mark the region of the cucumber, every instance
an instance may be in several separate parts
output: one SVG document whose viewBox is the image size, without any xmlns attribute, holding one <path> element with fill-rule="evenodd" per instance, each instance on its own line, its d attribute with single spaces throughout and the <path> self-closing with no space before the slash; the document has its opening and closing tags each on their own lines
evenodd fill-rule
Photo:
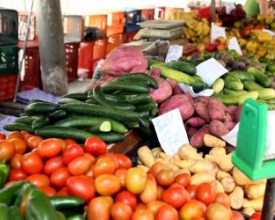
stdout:
<svg viewBox="0 0 275 220">
<path fill-rule="evenodd" d="M 33 115 L 31 116 L 27 115 L 23 115 L 25 116 L 21 116 L 14 121 L 15 123 L 19 123 L 31 125 L 33 121 L 42 117 L 45 117 L 42 115 Z"/>
<path fill-rule="evenodd" d="M 152 109 L 157 107 L 158 106 L 157 103 L 151 102 L 148 103 L 140 105 L 137 105 L 136 108 L 137 111 L 150 111 Z"/>
<path fill-rule="evenodd" d="M 239 96 L 247 93 L 248 92 L 244 90 L 240 90 L 238 91 L 225 88 L 223 90 L 224 95 L 225 94 L 235 96 Z"/>
<path fill-rule="evenodd" d="M 200 78 L 202 77 L 197 76 L 193 76 L 194 81 L 189 83 L 189 86 L 193 86 L 192 87 L 195 92 L 199 92 L 205 89 L 209 88 L 209 86 Z"/>
<path fill-rule="evenodd" d="M 113 81 L 111 82 L 105 83 L 101 85 L 102 91 L 105 93 L 122 92 L 135 93 L 133 94 L 140 93 L 149 93 L 150 91 L 150 87 L 149 87 L 143 83 L 128 82 L 126 83 L 122 81 Z"/>
<path fill-rule="evenodd" d="M 134 81 L 138 81 L 142 82 L 155 89 L 157 89 L 159 87 L 158 83 L 155 78 L 154 78 L 150 75 L 146 73 L 138 72 L 139 73 L 134 73 L 128 74 L 121 76 L 118 77 L 114 80 L 117 81 L 125 81 L 129 82 Z"/>
<path fill-rule="evenodd" d="M 235 76 L 241 80 L 241 81 L 246 80 L 255 80 L 254 74 L 251 73 L 247 71 L 239 70 L 233 70 L 235 71 L 231 71 L 226 74 L 231 74 Z"/>
<path fill-rule="evenodd" d="M 127 102 L 131 104 L 137 105 L 140 104 L 145 104 L 153 101 L 152 97 L 148 94 L 125 94 L 127 95 L 119 94 L 120 95 L 105 94 L 105 98 L 110 101 L 115 102 L 123 101 Z"/>
<path fill-rule="evenodd" d="M 251 91 L 259 89 L 261 89 L 265 88 L 256 82 L 251 80 L 244 80 L 243 83 L 245 89 L 249 91 Z"/>
<path fill-rule="evenodd" d="M 94 104 L 100 104 L 92 97 L 88 98 L 85 102 L 85 103 Z"/>
<path fill-rule="evenodd" d="M 59 105 L 54 103 L 42 102 L 35 102 L 27 105 L 24 110 L 28 115 L 46 114 L 47 114 L 56 110 L 59 108 Z"/>
<path fill-rule="evenodd" d="M 212 85 L 213 86 L 211 86 L 214 91 L 214 93 L 219 93 L 223 90 L 224 86 L 224 80 L 221 78 L 217 78 Z"/>
<path fill-rule="evenodd" d="M 61 98 L 71 98 L 76 99 L 81 101 L 85 101 L 87 98 L 87 93 L 83 92 L 79 92 L 77 93 L 69 93 L 62 96 Z"/>
<path fill-rule="evenodd" d="M 141 113 L 130 110 L 115 109 L 114 107 L 100 105 L 83 103 L 69 103 L 67 104 L 61 105 L 60 108 L 68 112 L 73 113 L 85 115 L 109 117 L 116 120 L 121 121 L 128 121 L 126 120 L 132 121 L 136 121 L 145 114 L 149 115 L 147 111 L 147 113 Z"/>
<path fill-rule="evenodd" d="M 99 123 L 98 123 L 90 127 L 88 130 L 93 133 L 94 132 L 110 132 L 112 128 L 111 126 L 111 122 L 109 121 L 104 121 Z"/>
<path fill-rule="evenodd" d="M 187 74 L 169 67 L 163 66 L 163 64 L 154 64 L 149 68 L 152 69 L 159 68 L 160 70 L 160 75 L 164 78 L 169 78 L 173 79 L 178 82 L 181 83 L 183 83 L 189 85 L 198 81 L 198 78 L 196 78 Z M 201 79 L 200 81 L 202 81 Z"/>
<path fill-rule="evenodd" d="M 255 81 L 259 83 L 261 86 L 266 87 L 266 88 L 270 86 L 271 83 L 269 77 L 262 71 L 261 71 L 255 67 L 251 66 L 247 68 L 247 70 L 248 72 L 253 74 L 255 78 Z"/>
<path fill-rule="evenodd" d="M 240 91 L 238 90 L 243 90 L 244 86 L 240 79 L 237 77 L 231 74 L 228 74 L 228 73 L 224 75 L 225 88 L 227 88 L 233 90 Z"/>
<path fill-rule="evenodd" d="M 261 89 L 257 89 L 253 91 L 259 92 L 258 93 L 258 98 L 262 100 L 269 100 L 275 98 L 275 90 L 272 88 L 263 88 Z"/>
<path fill-rule="evenodd" d="M 123 141 L 125 139 L 125 135 L 120 133 L 112 132 L 109 132 L 105 133 L 93 133 L 95 137 L 96 136 L 97 136 L 103 140 L 107 143 L 109 144 L 111 143 L 115 143 L 121 141 Z"/>
<path fill-rule="evenodd" d="M 84 116 L 71 116 L 69 117 L 64 119 L 57 122 L 56 125 L 56 126 L 65 127 L 73 127 L 77 128 L 78 127 L 88 127 L 93 126 L 99 123 L 101 123 L 105 121 L 109 121 L 111 124 L 111 130 L 115 132 L 122 133 L 126 133 L 128 130 L 122 123 L 113 119 L 105 117 Z"/>
<path fill-rule="evenodd" d="M 65 118 L 67 116 L 67 112 L 63 110 L 59 110 L 61 109 L 54 111 L 49 113 L 48 116 L 51 120 L 59 120 Z"/>
<path fill-rule="evenodd" d="M 185 61 L 170 61 L 172 62 L 163 63 L 164 66 L 180 71 L 189 75 L 196 75 L 197 69 L 196 70 L 196 65 L 193 64 Z"/>
<path fill-rule="evenodd" d="M 112 102 L 105 98 L 105 94 L 102 91 L 102 90 L 101 86 L 97 86 L 93 88 L 93 97 L 99 104 L 112 106 L 116 108 L 127 110 L 135 110 L 135 106 L 129 103 L 123 102 L 115 102 L 117 103 Z"/>
<path fill-rule="evenodd" d="M 37 128 L 51 124 L 50 123 L 50 119 L 48 117 L 44 116 L 44 117 L 39 118 L 33 121 L 31 125 L 34 130 Z"/>
<path fill-rule="evenodd" d="M 83 102 L 79 100 L 74 98 L 64 97 L 58 100 L 58 104 L 75 103 L 81 103 Z"/>
<path fill-rule="evenodd" d="M 242 95 L 238 97 L 238 103 L 239 105 L 243 104 L 245 100 L 249 98 L 254 100 L 258 100 L 257 99 L 259 95 L 259 93 L 255 91 L 251 91 L 246 94 Z"/>
<path fill-rule="evenodd" d="M 238 105 L 239 101 L 238 102 L 238 98 L 239 97 L 225 94 L 218 93 L 220 94 L 215 94 L 211 97 L 219 98 L 218 99 L 226 105 Z"/>
<path fill-rule="evenodd" d="M 48 126 L 46 126 L 35 129 L 35 134 L 36 134 L 42 137 L 47 138 L 53 137 L 54 138 L 60 138 L 64 139 L 71 138 L 78 141 L 85 142 L 85 141 L 88 137 L 93 136 L 93 134 L 87 131 L 82 130 L 80 129 L 68 127 L 64 127 L 52 125 Z"/>
<path fill-rule="evenodd" d="M 31 125 L 27 125 L 27 124 L 13 122 L 13 123 L 6 124 L 2 127 L 6 130 L 9 131 L 26 131 L 32 133 L 34 132 L 34 130 Z"/>
</svg>

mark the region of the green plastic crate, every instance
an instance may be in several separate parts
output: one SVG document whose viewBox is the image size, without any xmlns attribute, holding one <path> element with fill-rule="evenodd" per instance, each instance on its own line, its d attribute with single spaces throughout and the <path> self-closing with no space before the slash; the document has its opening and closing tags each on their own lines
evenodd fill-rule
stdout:
<svg viewBox="0 0 275 220">
<path fill-rule="evenodd" d="M 0 46 L 0 76 L 1 74 L 12 73 L 18 73 L 19 69 L 18 64 L 18 50 L 19 50 L 17 45 L 10 45 L 8 46 Z"/>
</svg>

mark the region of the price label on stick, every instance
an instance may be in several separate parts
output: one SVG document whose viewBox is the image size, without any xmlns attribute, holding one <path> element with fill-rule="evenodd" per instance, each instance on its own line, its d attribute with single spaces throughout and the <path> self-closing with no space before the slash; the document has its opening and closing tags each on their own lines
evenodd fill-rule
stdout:
<svg viewBox="0 0 275 220">
<path fill-rule="evenodd" d="M 183 122 L 179 109 L 178 108 L 157 117 L 152 120 L 158 139 L 162 148 L 166 154 L 173 156 L 183 144 L 189 144 L 188 136 L 187 135 Z"/>
<path fill-rule="evenodd" d="M 213 23 L 211 23 L 211 42 L 215 42 L 213 41 L 219 37 L 223 37 L 224 39 L 228 38 L 226 36 L 226 32 L 224 27 L 220 27 L 216 25 Z"/>
<path fill-rule="evenodd" d="M 175 61 L 179 60 L 180 57 L 182 57 L 183 50 L 183 46 L 179 45 L 173 45 L 169 46 L 169 47 L 165 61 L 166 62 Z"/>
</svg>

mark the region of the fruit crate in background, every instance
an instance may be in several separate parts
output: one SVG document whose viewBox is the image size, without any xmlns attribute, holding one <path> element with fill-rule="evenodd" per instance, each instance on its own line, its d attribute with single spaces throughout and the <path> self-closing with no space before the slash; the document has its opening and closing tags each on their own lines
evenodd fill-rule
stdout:
<svg viewBox="0 0 275 220">
<path fill-rule="evenodd" d="M 132 32 L 124 33 L 122 35 L 122 44 L 131 42 L 138 31 L 130 31 Z"/>
<path fill-rule="evenodd" d="M 19 18 L 18 25 L 18 35 L 19 41 L 24 41 L 26 40 L 26 36 L 28 23 L 29 12 L 26 12 L 22 11 L 18 13 L 18 20 Z M 28 38 L 29 41 L 37 40 L 38 35 L 37 34 L 37 20 L 36 15 L 35 13 L 31 13 L 31 14 Z"/>
<path fill-rule="evenodd" d="M 79 42 L 83 39 L 84 33 L 84 20 L 82 16 L 78 15 L 64 15 L 63 18 L 64 39 L 65 44 L 66 43 L 73 42 Z"/>
<path fill-rule="evenodd" d="M 140 14 L 142 13 L 141 9 L 129 8 L 125 8 L 124 11 L 124 20 L 125 18 L 124 27 L 124 32 L 129 33 L 127 32 L 136 31 L 140 29 L 140 28 L 138 24 L 137 23 L 141 22 L 142 15 Z"/>
<path fill-rule="evenodd" d="M 155 7 L 154 15 L 154 19 L 159 20 L 164 19 L 165 15 L 165 7 Z"/>
<path fill-rule="evenodd" d="M 6 101 L 11 100 L 14 98 L 18 73 L 7 73 L 9 74 L 0 75 L 0 101 Z"/>
<path fill-rule="evenodd" d="M 0 8 L 0 45 L 16 45 L 18 42 L 18 12 L 14 10 L 8 9 Z"/>
<path fill-rule="evenodd" d="M 122 11 L 118 11 L 107 10 L 103 11 L 107 14 L 107 23 L 106 36 L 108 37 L 112 35 L 117 34 L 123 33 L 124 25 L 124 12 Z"/>
<path fill-rule="evenodd" d="M 12 73 L 18 73 L 18 46 L 16 45 L 3 45 L 5 46 L 0 46 L 0 76 L 1 74 Z"/>
<path fill-rule="evenodd" d="M 142 8 L 141 11 L 142 16 L 141 20 L 144 21 L 149 20 L 153 20 L 155 15 L 155 8 Z"/>
<path fill-rule="evenodd" d="M 88 73 L 88 77 L 91 78 L 93 73 L 93 55 L 94 45 L 94 41 L 90 41 L 92 42 L 81 42 L 80 44 L 78 54 L 79 52 L 78 61 L 78 68 L 85 69 Z"/>
<path fill-rule="evenodd" d="M 95 27 L 99 29 L 102 33 L 106 35 L 107 29 L 107 15 L 106 13 L 102 13 L 100 14 L 95 14 L 85 15 L 84 17 L 84 21 L 85 27 Z"/>
<path fill-rule="evenodd" d="M 123 41 L 122 38 L 122 34 L 114 34 L 108 37 L 108 39 L 106 52 L 106 56 L 115 48 L 121 45 Z"/>
<path fill-rule="evenodd" d="M 21 77 L 19 89 L 21 91 L 29 90 L 30 89 L 37 88 L 41 89 L 42 87 L 40 69 L 40 65 L 39 50 L 38 46 L 30 46 L 32 47 L 27 47 L 25 51 L 25 55 L 23 64 L 23 68 L 21 73 Z"/>
<path fill-rule="evenodd" d="M 75 80 L 79 78 L 78 77 L 77 71 L 78 69 L 78 56 L 79 42 L 72 42 L 68 43 L 65 43 L 65 54 L 66 64 L 66 68 L 68 80 L 68 82 L 76 81 Z"/>
<path fill-rule="evenodd" d="M 107 38 L 102 38 L 104 39 L 99 39 L 94 41 L 93 55 L 92 59 L 94 60 L 104 58 L 106 57 L 107 44 L 108 40 Z"/>
</svg>

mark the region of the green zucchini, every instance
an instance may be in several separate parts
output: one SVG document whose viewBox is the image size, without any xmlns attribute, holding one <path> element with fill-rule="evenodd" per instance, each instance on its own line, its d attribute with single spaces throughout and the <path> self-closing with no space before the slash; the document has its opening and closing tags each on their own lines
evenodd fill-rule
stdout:
<svg viewBox="0 0 275 220">
<path fill-rule="evenodd" d="M 141 118 L 144 114 L 143 112 L 141 113 L 130 110 L 128 110 L 116 109 L 110 106 L 97 105 L 93 104 L 81 103 L 69 103 L 60 106 L 61 108 L 62 109 L 68 112 L 73 113 L 85 115 L 100 116 L 106 117 L 107 116 L 113 119 L 120 121 L 128 121 L 126 120 L 133 121 L 137 121 L 140 116 Z"/>
<path fill-rule="evenodd" d="M 6 130 L 9 131 L 27 131 L 31 133 L 35 132 L 34 131 L 34 130 L 31 125 L 21 123 L 11 122 L 13 123 L 6 124 L 2 127 Z"/>
<path fill-rule="evenodd" d="M 78 141 L 85 142 L 85 140 L 89 137 L 94 135 L 90 133 L 90 132 L 75 128 L 68 127 L 64 127 L 51 125 L 52 126 L 46 126 L 35 129 L 35 134 L 36 134 L 42 137 L 47 138 L 51 137 L 56 138 L 60 138 L 64 139 L 71 138 Z"/>
<path fill-rule="evenodd" d="M 54 111 L 58 109 L 59 105 L 55 104 L 56 103 L 40 102 L 35 102 L 27 105 L 24 110 L 27 114 L 32 115 L 43 114 L 47 114 Z"/>
<path fill-rule="evenodd" d="M 259 83 L 261 86 L 266 87 L 266 88 L 270 86 L 271 83 L 269 78 L 264 72 L 260 70 L 255 67 L 250 66 L 250 67 L 247 68 L 247 71 L 253 74 L 255 78 L 255 81 Z"/>
<path fill-rule="evenodd" d="M 57 122 L 56 121 L 56 126 L 65 127 L 90 127 L 95 125 L 99 123 L 101 123 L 105 121 L 109 121 L 111 124 L 111 130 L 115 132 L 122 133 L 126 133 L 128 130 L 122 123 L 116 120 L 106 117 L 85 116 L 84 116 L 71 116 L 69 117 L 64 119 Z"/>
<path fill-rule="evenodd" d="M 151 88 L 143 83 L 128 82 L 126 83 L 122 81 L 111 81 L 113 82 L 108 82 L 101 85 L 101 87 L 104 93 L 123 92 L 131 93 L 135 94 L 140 93 L 149 93 Z"/>
<path fill-rule="evenodd" d="M 235 90 L 237 91 L 242 90 L 244 89 L 244 85 L 243 84 L 239 78 L 231 74 L 228 74 L 228 73 L 224 75 L 225 88 L 232 89 L 230 90 Z"/>
<path fill-rule="evenodd" d="M 76 99 L 80 101 L 85 101 L 87 98 L 87 93 L 83 92 L 77 92 L 75 93 L 69 93 L 62 96 L 61 98 L 71 98 Z"/>
<path fill-rule="evenodd" d="M 121 76 L 118 77 L 114 80 L 117 81 L 126 81 L 128 82 L 135 81 L 133 82 L 138 81 L 142 82 L 155 89 L 157 89 L 159 87 L 158 83 L 155 78 L 154 78 L 150 75 L 146 73 L 138 72 L 139 73 L 134 73 L 128 74 Z"/>
<path fill-rule="evenodd" d="M 97 136 L 103 140 L 107 143 L 109 144 L 111 143 L 115 143 L 121 141 L 123 141 L 125 139 L 125 135 L 120 133 L 112 132 L 101 133 L 103 132 L 99 133 L 93 133 L 93 135 Z"/>
<path fill-rule="evenodd" d="M 173 61 L 169 62 L 163 63 L 164 66 L 180 71 L 189 75 L 196 75 L 197 70 L 196 69 L 196 65 L 195 65 L 192 63 L 191 63 L 184 61 Z"/>
<path fill-rule="evenodd" d="M 249 91 L 252 91 L 257 89 L 261 89 L 265 88 L 256 82 L 252 80 L 245 80 L 243 81 L 244 89 L 245 89 Z"/>
</svg>

